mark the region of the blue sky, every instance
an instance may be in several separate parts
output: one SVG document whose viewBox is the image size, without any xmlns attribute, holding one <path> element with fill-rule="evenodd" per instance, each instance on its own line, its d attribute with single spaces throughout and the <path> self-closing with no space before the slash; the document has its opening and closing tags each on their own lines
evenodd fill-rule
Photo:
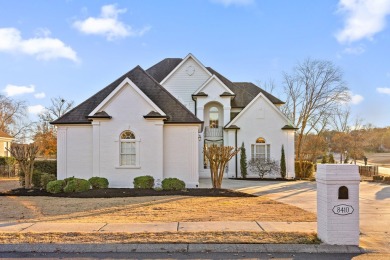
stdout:
<svg viewBox="0 0 390 260">
<path fill-rule="evenodd" d="M 326 0 L 322 1 L 302 0 L 291 1 L 287 0 L 177 0 L 157 1 L 153 0 L 133 1 L 78 1 L 74 0 L 60 1 L 10 1 L 0 0 L 0 93 L 16 99 L 26 100 L 30 108 L 30 118 L 35 119 L 35 114 L 50 103 L 50 98 L 61 96 L 78 104 L 138 64 L 146 69 L 166 57 L 183 57 L 192 52 L 204 65 L 212 67 L 233 81 L 267 82 L 272 79 L 277 87 L 273 93 L 282 99 L 282 72 L 291 72 L 295 64 L 307 58 L 330 60 L 344 71 L 344 78 L 352 93 L 351 107 L 354 117 L 358 116 L 368 123 L 381 127 L 390 125 L 390 0 Z"/>
</svg>

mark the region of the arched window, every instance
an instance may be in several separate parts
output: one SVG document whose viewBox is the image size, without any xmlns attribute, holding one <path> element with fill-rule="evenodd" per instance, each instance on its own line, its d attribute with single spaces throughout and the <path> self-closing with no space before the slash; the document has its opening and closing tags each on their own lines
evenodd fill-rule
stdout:
<svg viewBox="0 0 390 260">
<path fill-rule="evenodd" d="M 210 128 L 218 128 L 219 124 L 219 112 L 218 108 L 214 107 L 211 107 L 209 111 L 209 124 Z"/>
<path fill-rule="evenodd" d="M 135 137 L 134 133 L 128 130 L 121 133 L 121 139 L 135 139 Z"/>
<path fill-rule="evenodd" d="M 252 144 L 251 147 L 251 158 L 254 159 L 261 159 L 265 161 L 266 159 L 269 160 L 270 158 L 270 144 L 267 144 L 265 139 L 262 137 L 258 137 L 255 142 L 255 144 Z"/>
<path fill-rule="evenodd" d="M 266 143 L 265 139 L 261 137 L 260 137 L 256 139 L 256 143 Z"/>
<path fill-rule="evenodd" d="M 136 142 L 134 133 L 132 131 L 126 130 L 120 134 L 120 165 L 123 166 L 136 166 L 137 164 L 137 144 Z"/>
</svg>

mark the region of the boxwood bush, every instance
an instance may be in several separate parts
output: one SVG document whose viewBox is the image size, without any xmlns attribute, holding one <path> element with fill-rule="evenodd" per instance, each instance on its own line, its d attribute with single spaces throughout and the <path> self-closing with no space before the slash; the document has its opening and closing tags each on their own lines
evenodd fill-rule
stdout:
<svg viewBox="0 0 390 260">
<path fill-rule="evenodd" d="M 33 175 L 32 178 L 32 183 L 35 188 L 44 189 L 46 189 L 48 182 L 56 180 L 56 176 L 54 174 L 44 173 L 40 171 L 34 169 Z"/>
<path fill-rule="evenodd" d="M 134 188 L 145 189 L 152 189 L 154 186 L 154 178 L 152 176 L 146 175 L 148 176 L 141 176 L 134 178 L 133 182 L 134 186 Z"/>
<path fill-rule="evenodd" d="M 65 186 L 65 181 L 63 180 L 54 180 L 56 181 L 51 181 L 47 184 L 46 189 L 47 192 L 54 193 L 59 193 L 63 192 L 63 190 Z"/>
<path fill-rule="evenodd" d="M 40 179 L 40 184 L 41 188 L 46 189 L 48 183 L 52 181 L 55 181 L 56 180 L 56 176 L 53 174 L 46 173 L 42 173 Z"/>
<path fill-rule="evenodd" d="M 162 189 L 165 190 L 181 190 L 185 189 L 185 185 L 184 181 L 181 180 L 176 178 L 167 178 L 162 181 Z"/>
<path fill-rule="evenodd" d="M 98 177 L 93 177 L 88 180 L 90 183 L 92 187 L 92 189 L 97 189 L 108 188 L 109 183 L 107 179 L 106 178 Z"/>
<path fill-rule="evenodd" d="M 87 180 L 83 179 L 74 178 L 72 179 L 67 181 L 66 185 L 64 188 L 64 192 L 68 193 L 73 192 L 80 192 L 89 190 L 91 185 L 90 184 Z"/>
</svg>

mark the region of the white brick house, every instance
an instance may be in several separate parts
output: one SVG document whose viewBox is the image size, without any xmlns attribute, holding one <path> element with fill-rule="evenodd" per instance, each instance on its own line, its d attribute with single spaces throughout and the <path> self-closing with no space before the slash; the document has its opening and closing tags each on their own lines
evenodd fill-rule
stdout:
<svg viewBox="0 0 390 260">
<path fill-rule="evenodd" d="M 282 144 L 285 148 L 288 179 L 295 177 L 294 168 L 294 128 L 278 108 L 283 102 L 255 85 L 247 82 L 232 82 L 211 68 L 206 67 L 191 54 L 183 58 L 169 58 L 161 61 L 145 71 L 139 66 L 128 72 L 60 118 L 51 123 L 58 127 L 58 179 L 74 176 L 85 178 L 99 176 L 108 178 L 111 187 L 132 187 L 133 178 L 142 175 L 152 175 L 156 179 L 176 177 L 185 181 L 188 187 L 197 187 L 200 177 L 210 177 L 209 170 L 202 154 L 203 147 L 214 143 L 239 147 L 244 142 L 248 155 L 248 160 L 252 156 L 280 159 Z M 226 177 L 240 177 L 239 155 L 230 161 L 225 173 Z"/>
</svg>

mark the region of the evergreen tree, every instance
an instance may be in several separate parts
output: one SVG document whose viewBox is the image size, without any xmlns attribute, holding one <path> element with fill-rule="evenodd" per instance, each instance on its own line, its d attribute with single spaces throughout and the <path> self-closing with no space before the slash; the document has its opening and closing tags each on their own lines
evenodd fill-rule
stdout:
<svg viewBox="0 0 390 260">
<path fill-rule="evenodd" d="M 327 164 L 328 162 L 328 158 L 326 154 L 324 154 L 321 161 L 321 164 Z"/>
<path fill-rule="evenodd" d="M 247 175 L 247 163 L 246 150 L 243 141 L 241 148 L 240 166 L 241 171 L 241 175 L 243 179 L 246 179 Z"/>
<path fill-rule="evenodd" d="M 282 145 L 281 152 L 280 169 L 280 173 L 282 178 L 285 179 L 286 177 L 286 162 L 284 149 L 284 145 Z"/>
<path fill-rule="evenodd" d="M 331 164 L 334 164 L 335 162 L 334 158 L 333 153 L 329 153 L 329 158 L 328 162 Z"/>
</svg>

